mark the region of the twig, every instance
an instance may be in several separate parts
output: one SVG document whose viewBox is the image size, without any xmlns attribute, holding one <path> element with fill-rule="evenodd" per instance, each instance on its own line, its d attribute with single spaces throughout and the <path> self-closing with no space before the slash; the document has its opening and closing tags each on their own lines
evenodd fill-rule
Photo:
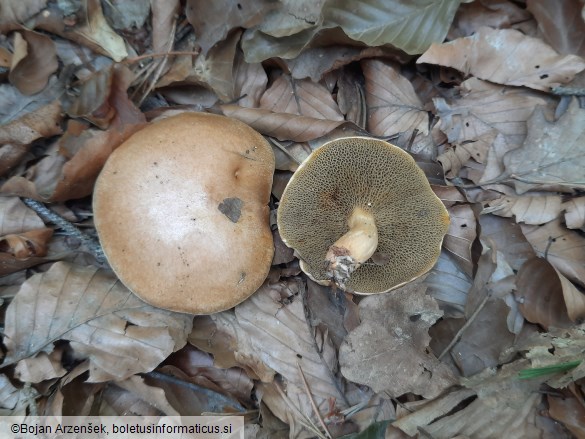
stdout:
<svg viewBox="0 0 585 439">
<path fill-rule="evenodd" d="M 74 237 L 80 240 L 87 249 L 95 258 L 99 264 L 104 264 L 106 259 L 102 249 L 98 241 L 80 230 L 70 222 L 51 210 L 42 203 L 38 201 L 28 198 L 20 198 L 27 206 L 35 211 L 43 220 L 54 224 L 59 228 L 65 231 L 66 234 Z"/>
<path fill-rule="evenodd" d="M 301 378 L 309 399 L 314 412 L 319 421 L 319 422 L 329 438 L 332 438 L 331 434 L 326 425 L 313 398 L 309 387 L 307 382 L 303 371 L 299 362 L 297 360 L 297 366 L 300 373 Z"/>
<path fill-rule="evenodd" d="M 323 434 L 314 424 L 312 420 L 303 413 L 300 409 L 295 406 L 288 396 L 287 396 L 278 383 L 275 382 L 275 387 L 281 396 L 288 406 L 296 412 L 300 417 L 305 419 L 300 419 L 299 422 L 306 428 L 314 433 L 318 437 L 322 439 L 331 439 L 323 435 Z"/>
<path fill-rule="evenodd" d="M 449 344 L 441 353 L 438 357 L 438 360 L 441 360 L 453 347 L 460 339 L 463 333 L 471 324 L 486 304 L 490 298 L 492 294 L 487 294 L 471 316 L 468 320 L 463 326 L 457 333 Z"/>
<path fill-rule="evenodd" d="M 561 96 L 585 96 L 585 88 L 566 87 L 562 86 L 552 87 L 551 91 L 553 94 Z"/>
</svg>

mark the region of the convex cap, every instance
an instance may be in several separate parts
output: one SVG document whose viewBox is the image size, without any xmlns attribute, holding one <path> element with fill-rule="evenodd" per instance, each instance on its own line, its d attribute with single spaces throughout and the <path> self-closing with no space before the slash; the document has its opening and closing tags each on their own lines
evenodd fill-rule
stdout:
<svg viewBox="0 0 585 439">
<path fill-rule="evenodd" d="M 302 163 L 289 182 L 281 198 L 278 210 L 278 227 L 283 241 L 297 252 L 304 272 L 315 281 L 325 284 L 335 283 L 342 289 L 359 294 L 370 294 L 387 292 L 413 280 L 430 270 L 438 258 L 443 238 L 449 228 L 449 218 L 446 208 L 433 192 L 425 175 L 409 154 L 397 147 L 381 140 L 362 137 L 347 137 L 328 142 L 316 150 Z"/>
<path fill-rule="evenodd" d="M 272 234 L 269 225 L 269 200 L 274 169 L 274 157 L 271 147 L 261 135 L 243 123 L 223 116 L 200 113 L 184 113 L 154 123 L 134 134 L 111 154 L 96 183 L 93 204 L 96 228 L 105 254 L 113 270 L 127 287 L 145 301 L 157 307 L 195 314 L 208 314 L 231 308 L 253 294 L 267 277 L 273 254 Z"/>
</svg>

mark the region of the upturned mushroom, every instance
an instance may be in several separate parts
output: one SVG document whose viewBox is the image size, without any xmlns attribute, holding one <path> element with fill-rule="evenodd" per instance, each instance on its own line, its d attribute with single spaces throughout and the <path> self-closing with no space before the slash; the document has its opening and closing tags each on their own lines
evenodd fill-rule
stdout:
<svg viewBox="0 0 585 439">
<path fill-rule="evenodd" d="M 387 292 L 408 283 L 430 270 L 438 258 L 443 238 L 449 228 L 449 216 L 445 207 L 432 190 L 425 175 L 410 155 L 398 147 L 377 139 L 361 137 L 348 137 L 330 141 L 316 150 L 302 163 L 289 182 L 280 200 L 277 223 L 283 241 L 299 255 L 302 270 L 312 279 L 323 284 L 335 284 L 344 290 L 358 294 L 371 294 Z"/>
<path fill-rule="evenodd" d="M 95 224 L 103 250 L 113 270 L 124 284 L 139 297 L 156 307 L 195 314 L 208 314 L 228 309 L 243 301 L 256 291 L 266 278 L 273 255 L 272 234 L 269 225 L 269 200 L 274 169 L 274 157 L 271 147 L 261 135 L 243 123 L 223 116 L 200 113 L 184 113 L 151 124 L 132 136 L 111 154 L 96 183 L 93 202 Z"/>
</svg>

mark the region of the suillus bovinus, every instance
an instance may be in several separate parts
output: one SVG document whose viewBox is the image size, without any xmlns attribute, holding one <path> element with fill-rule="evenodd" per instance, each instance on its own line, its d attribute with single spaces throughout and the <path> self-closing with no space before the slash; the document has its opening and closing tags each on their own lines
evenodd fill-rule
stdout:
<svg viewBox="0 0 585 439">
<path fill-rule="evenodd" d="M 208 314 L 228 309 L 243 301 L 256 291 L 266 278 L 274 252 L 269 220 L 269 201 L 274 168 L 274 157 L 271 147 L 261 135 L 243 123 L 223 116 L 201 113 L 183 113 L 151 124 L 133 135 L 111 154 L 95 185 L 93 204 L 95 224 L 102 247 L 110 265 L 121 281 L 133 292 L 149 304 L 170 310 L 196 314 Z"/>
<path fill-rule="evenodd" d="M 433 192 L 425 175 L 410 155 L 401 149 L 384 141 L 365 137 L 348 137 L 330 141 L 316 150 L 302 163 L 289 182 L 280 200 L 277 220 L 280 234 L 284 242 L 295 250 L 300 259 L 302 270 L 312 279 L 323 284 L 335 284 L 344 290 L 358 294 L 383 293 L 399 287 L 417 278 L 431 269 L 439 256 L 443 238 L 449 228 L 449 215 L 443 204 Z"/>
</svg>

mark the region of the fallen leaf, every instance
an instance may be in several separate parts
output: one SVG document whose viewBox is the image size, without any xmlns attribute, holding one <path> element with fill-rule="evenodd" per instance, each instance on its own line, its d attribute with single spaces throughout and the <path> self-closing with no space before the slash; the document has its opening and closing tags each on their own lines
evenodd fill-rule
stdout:
<svg viewBox="0 0 585 439">
<path fill-rule="evenodd" d="M 420 395 L 427 399 L 435 397 L 454 383 L 455 378 L 449 368 L 437 360 L 428 348 L 429 341 L 428 328 L 443 315 L 434 300 L 425 294 L 426 288 L 423 283 L 413 282 L 389 294 L 367 296 L 359 303 L 361 324 L 347 335 L 340 349 L 339 360 L 341 372 L 348 380 L 371 387 L 376 392 L 384 392 L 394 397 L 409 393 Z"/>
<path fill-rule="evenodd" d="M 4 236 L 10 234 L 16 234 L 36 229 L 41 229 L 45 227 L 44 223 L 33 210 L 29 208 L 17 197 L 0 197 L 0 236 Z"/>
<path fill-rule="evenodd" d="M 497 216 L 510 217 L 514 216 L 517 222 L 522 222 L 526 224 L 535 225 L 544 224 L 557 218 L 561 213 L 561 197 L 557 195 L 543 195 L 539 196 L 503 196 L 486 204 L 490 207 L 484 207 L 481 214 L 492 213 Z"/>
<path fill-rule="evenodd" d="M 585 285 L 585 238 L 575 231 L 568 230 L 561 225 L 559 220 L 555 220 L 540 226 L 520 225 L 522 232 L 538 256 L 546 259 L 560 272 L 571 280 L 581 285 Z"/>
<path fill-rule="evenodd" d="M 516 147 L 521 146 L 526 137 L 527 131 L 527 121 L 533 113 L 535 107 L 540 105 L 547 106 L 550 101 L 540 94 L 521 88 L 507 88 L 480 80 L 476 78 L 470 78 L 461 84 L 460 89 L 461 97 L 448 101 L 441 97 L 433 99 L 437 115 L 440 119 L 439 127 L 448 137 L 449 142 L 456 144 L 458 148 L 465 144 L 465 148 L 469 149 L 471 157 L 479 163 L 484 163 L 489 148 L 497 135 L 501 133 L 505 138 L 507 143 Z"/>
<path fill-rule="evenodd" d="M 57 349 L 49 354 L 45 352 L 41 352 L 35 357 L 26 358 L 18 362 L 15 368 L 15 375 L 21 382 L 32 383 L 39 383 L 43 381 L 61 377 L 65 375 L 67 372 L 63 367 L 61 363 L 62 359 L 63 351 L 62 349 Z"/>
<path fill-rule="evenodd" d="M 203 0 L 188 0 L 185 9 L 185 13 L 190 24 L 192 25 L 203 55 L 206 55 L 210 48 L 227 37 L 228 33 L 233 29 L 242 27 L 249 28 L 260 24 L 265 20 L 265 16 L 275 7 L 274 3 L 268 0 L 240 0 L 236 3 L 231 1 L 223 0 L 210 2 Z"/>
<path fill-rule="evenodd" d="M 157 2 L 148 3 L 143 6 L 143 15 L 146 20 L 150 11 L 152 14 L 152 48 L 155 53 L 164 53 L 169 51 L 173 48 L 175 32 L 174 28 L 179 12 L 179 0 L 171 0 L 163 3 Z M 125 11 L 122 8 L 117 15 L 123 15 L 126 13 L 128 17 L 134 18 L 140 15 L 135 10 Z M 122 2 L 116 5 L 117 9 L 121 6 L 126 7 L 130 5 L 135 5 L 139 7 L 139 2 Z M 135 27 L 139 28 L 143 25 L 132 23 Z"/>
<path fill-rule="evenodd" d="M 31 17 L 41 11 L 44 7 L 47 1 L 45 0 L 10 0 L 2 3 L 0 10 L 0 33 L 7 34 L 9 30 L 19 29 L 22 23 L 26 22 Z"/>
<path fill-rule="evenodd" d="M 299 115 L 317 119 L 321 119 L 335 121 L 343 121 L 344 119 L 336 103 L 333 99 L 330 92 L 322 85 L 308 80 L 296 80 L 286 75 L 282 75 L 275 80 L 262 96 L 259 105 L 261 109 L 272 111 L 274 113 L 283 113 Z"/>
<path fill-rule="evenodd" d="M 250 29 L 245 32 L 242 44 L 248 62 L 260 62 L 272 57 L 294 58 L 313 42 L 317 35 L 322 36 L 325 31 L 338 27 L 352 40 L 362 42 L 369 46 L 379 46 L 390 44 L 410 54 L 418 54 L 426 50 L 432 42 L 443 41 L 459 4 L 459 0 L 424 0 L 414 3 L 401 0 L 390 5 L 380 0 L 370 0 L 326 2 L 306 2 L 311 6 L 296 2 L 291 2 L 273 12 L 268 18 L 267 23 L 256 29 Z M 298 11 L 290 11 L 291 5 L 297 5 Z M 283 26 L 283 22 L 290 25 Z M 291 14 L 293 18 L 291 25 Z"/>
<path fill-rule="evenodd" d="M 394 68 L 380 60 L 368 60 L 361 63 L 365 79 L 366 100 L 368 116 L 367 123 L 369 132 L 380 137 L 389 136 L 401 132 L 412 132 L 416 130 L 424 135 L 429 134 L 429 118 L 411 83 Z"/>
<path fill-rule="evenodd" d="M 471 250 L 473 243 L 477 236 L 476 229 L 476 220 L 475 215 L 470 206 L 466 204 L 452 206 L 448 209 L 450 218 L 450 223 L 448 231 L 444 238 L 443 243 L 444 248 L 454 255 L 459 266 L 465 271 L 468 276 L 472 276 L 474 263 L 472 259 Z"/>
<path fill-rule="evenodd" d="M 527 22 L 531 19 L 531 14 L 527 11 L 509 0 L 481 0 L 473 2 L 461 4 L 456 14 L 452 27 L 448 36 L 450 41 L 456 38 L 472 35 L 475 32 L 482 26 L 488 26 L 495 29 L 515 28 Z"/>
<path fill-rule="evenodd" d="M 445 251 L 442 251 L 437 262 L 434 267 L 430 270 L 425 282 L 428 288 L 428 293 L 439 303 L 440 309 L 444 311 L 444 317 L 459 318 L 463 317 L 465 304 L 467 300 L 468 293 L 472 285 L 471 278 L 458 264 L 455 257 Z"/>
<path fill-rule="evenodd" d="M 551 327 L 567 327 L 572 324 L 567 313 L 568 308 L 563 297 L 565 289 L 574 314 L 572 320 L 580 315 L 585 317 L 585 297 L 571 283 L 572 289 L 560 280 L 561 275 L 546 260 L 539 258 L 532 258 L 525 263 L 519 271 L 517 276 L 515 297 L 519 303 L 519 308 L 526 320 L 533 323 L 539 323 L 547 330 Z"/>
<path fill-rule="evenodd" d="M 492 248 L 503 254 L 506 261 L 514 270 L 519 270 L 525 262 L 527 260 L 535 256 L 535 251 L 525 237 L 519 224 L 510 219 L 498 217 L 489 214 L 479 216 L 480 236 L 480 240 L 487 243 Z"/>
<path fill-rule="evenodd" d="M 38 93 L 48 84 L 49 78 L 58 68 L 58 64 L 54 42 L 47 36 L 31 31 L 24 31 L 14 33 L 14 52 L 9 77 L 10 82 L 17 87 L 20 92 L 26 95 L 32 95 Z"/>
<path fill-rule="evenodd" d="M 12 384 L 10 379 L 4 374 L 0 374 L 0 416 L 13 416 L 24 415 L 29 405 L 35 399 L 39 396 L 37 390 L 31 387 L 18 389 Z"/>
<path fill-rule="evenodd" d="M 47 255 L 47 245 L 54 231 L 49 228 L 43 228 L 41 229 L 31 230 L 17 234 L 11 234 L 0 237 L 0 253 L 3 257 L 6 254 L 18 260 L 25 260 L 32 257 L 41 257 Z"/>
<path fill-rule="evenodd" d="M 56 120 L 54 113 L 56 108 L 60 107 L 55 101 L 59 100 L 60 95 L 64 92 L 63 84 L 54 76 L 49 79 L 49 83 L 40 93 L 30 96 L 23 95 L 13 86 L 9 84 L 0 84 L 0 125 L 9 124 L 22 118 L 26 121 L 31 114 L 37 112 L 42 116 L 44 110 L 38 110 L 43 107 L 49 105 L 51 110 L 46 113 L 54 115 L 48 120 Z M 32 119 L 36 121 L 38 116 L 33 115 Z M 19 132 L 17 128 L 14 132 L 17 136 Z M 11 136 L 11 131 L 9 130 L 7 134 Z M 23 134 L 29 131 L 23 130 Z M 24 136 L 25 140 L 28 137 Z"/>
<path fill-rule="evenodd" d="M 552 4 L 546 1 L 540 0 L 527 0 L 526 5 L 527 10 L 534 16 L 538 23 L 538 28 L 541 38 L 558 52 L 562 54 L 572 54 L 581 56 L 585 56 L 585 24 L 580 15 L 582 5 L 577 2 L 570 0 L 560 0 Z"/>
<path fill-rule="evenodd" d="M 340 121 L 334 121 L 294 115 L 283 113 L 274 113 L 267 110 L 256 108 L 243 108 L 236 105 L 221 105 L 220 108 L 225 116 L 238 119 L 265 135 L 274 137 L 280 140 L 292 140 L 298 142 L 303 142 L 321 137 L 343 124 L 349 124 L 348 122 Z"/>
<path fill-rule="evenodd" d="M 565 218 L 566 226 L 571 229 L 584 229 L 585 225 L 585 197 L 580 197 L 576 198 L 573 198 L 567 201 L 562 204 L 562 208 L 566 211 Z"/>
<path fill-rule="evenodd" d="M 236 53 L 236 58 L 233 69 L 234 85 L 234 96 L 237 100 L 238 106 L 254 108 L 259 106 L 260 99 L 266 88 L 268 80 L 265 70 L 260 63 L 246 63 L 242 52 L 239 49 Z"/>
<path fill-rule="evenodd" d="M 143 377 L 134 375 L 124 380 L 119 380 L 115 382 L 115 385 L 127 391 L 131 395 L 126 395 L 129 397 L 135 398 L 137 403 L 140 401 L 149 405 L 155 408 L 166 416 L 179 416 L 179 412 L 170 404 L 164 390 L 158 387 L 148 385 Z M 127 413 L 139 413 L 127 408 L 119 415 Z"/>
<path fill-rule="evenodd" d="M 582 147 L 585 137 L 585 110 L 579 108 L 578 102 L 574 100 L 565 114 L 554 122 L 548 121 L 542 109 L 537 108 L 528 121 L 528 134 L 522 146 L 507 153 L 503 160 L 505 168 L 505 172 L 491 182 L 499 182 L 510 180 L 514 183 L 517 192 L 521 193 L 538 188 L 546 187 L 560 188 L 566 190 L 570 188 L 585 188 L 585 152 Z"/>
<path fill-rule="evenodd" d="M 576 438 L 581 439 L 585 438 L 585 408 L 581 402 L 573 395 L 566 391 L 560 396 L 547 395 L 547 400 L 549 408 L 548 411 L 549 415 L 555 420 L 562 423 Z"/>
<path fill-rule="evenodd" d="M 585 61 L 579 57 L 572 55 L 560 55 L 540 39 L 529 37 L 516 30 L 510 29 L 493 29 L 486 27 L 482 27 L 474 35 L 441 44 L 435 43 L 418 59 L 416 63 L 426 63 L 452 67 L 463 72 L 466 76 L 470 74 L 484 80 L 500 84 L 515 86 L 525 86 L 538 90 L 547 91 L 554 87 L 571 81 L 575 75 L 585 69 Z"/>
<path fill-rule="evenodd" d="M 90 358 L 90 374 L 88 382 L 95 382 L 124 379 L 134 374 L 152 370 L 170 354 L 184 345 L 192 323 L 191 316 L 153 308 L 141 301 L 122 285 L 111 272 L 90 266 L 84 267 L 57 261 L 47 272 L 34 275 L 26 281 L 6 310 L 4 342 L 8 351 L 2 367 L 43 352 L 50 352 L 53 348 L 53 343 L 59 340 L 68 340 L 78 359 Z"/>
</svg>

